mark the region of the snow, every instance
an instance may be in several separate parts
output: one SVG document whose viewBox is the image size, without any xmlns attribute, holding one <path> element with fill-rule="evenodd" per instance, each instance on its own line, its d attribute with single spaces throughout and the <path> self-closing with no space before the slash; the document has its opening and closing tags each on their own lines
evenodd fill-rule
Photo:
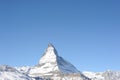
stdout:
<svg viewBox="0 0 120 80">
<path fill-rule="evenodd" d="M 56 62 L 57 58 L 57 56 L 58 56 L 54 47 L 52 44 L 49 44 L 47 49 L 46 50 L 46 51 L 43 55 L 39 62 L 39 64 L 41 64 L 53 62 L 53 63 Z"/>
<path fill-rule="evenodd" d="M 108 70 L 104 72 L 89 72 L 87 71 L 83 72 L 84 75 L 90 78 L 92 79 L 90 80 L 120 80 L 120 72 L 118 71 L 112 71 Z"/>
<path fill-rule="evenodd" d="M 60 66 L 58 66 L 61 72 L 64 73 L 79 73 L 79 72 L 72 64 L 65 60 L 61 57 L 58 57 L 58 65 Z"/>
<path fill-rule="evenodd" d="M 26 75 L 21 73 L 14 68 L 6 65 L 1 65 L 0 68 L 0 80 L 33 80 L 33 79 Z"/>
<path fill-rule="evenodd" d="M 59 75 L 59 76 L 53 73 L 48 73 L 50 72 L 46 73 L 46 72 L 42 74 L 44 74 L 48 76 L 50 75 L 54 75 L 50 77 L 50 78 L 54 80 L 88 80 L 92 79 L 90 80 L 120 80 L 120 72 L 118 71 L 114 71 L 108 70 L 104 72 L 92 72 L 84 71 L 83 74 L 88 77 L 91 78 L 89 79 L 80 78 L 80 74 L 74 74 L 76 73 L 72 74 L 69 74 L 71 75 L 65 74 Z M 28 74 L 29 73 L 25 74 L 25 72 L 29 69 L 34 68 L 32 67 L 27 66 L 21 67 L 16 67 L 14 68 L 7 65 L 1 65 L 0 68 L 0 80 L 43 80 L 45 79 L 41 79 L 41 77 L 30 76 L 32 77 L 27 76 Z M 35 72 L 39 72 L 39 70 L 37 69 L 40 69 L 36 67 Z M 21 73 L 21 70 L 24 72 L 24 73 Z M 39 74 L 36 74 L 36 76 L 38 75 L 39 76 Z M 18 71 L 19 69 L 20 71 Z M 43 76 L 45 75 L 41 75 Z"/>
<path fill-rule="evenodd" d="M 16 69 L 22 73 L 27 74 L 32 67 L 30 66 L 24 66 L 20 67 L 15 67 L 15 69 Z"/>
<path fill-rule="evenodd" d="M 104 77 L 102 76 L 102 72 L 97 73 L 93 72 L 90 72 L 84 71 L 83 74 L 91 79 L 96 80 L 104 80 Z"/>
</svg>

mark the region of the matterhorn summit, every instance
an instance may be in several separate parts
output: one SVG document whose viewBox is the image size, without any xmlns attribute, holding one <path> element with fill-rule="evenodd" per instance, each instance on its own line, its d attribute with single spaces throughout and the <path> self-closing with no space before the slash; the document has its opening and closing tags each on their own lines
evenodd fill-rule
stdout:
<svg viewBox="0 0 120 80">
<path fill-rule="evenodd" d="M 48 47 L 45 52 L 41 58 L 39 62 L 39 64 L 50 63 L 55 63 L 57 60 L 58 55 L 56 51 L 56 50 L 52 44 L 48 44 Z"/>
<path fill-rule="evenodd" d="M 37 65 L 30 69 L 29 74 L 29 76 L 34 77 L 41 77 L 46 79 L 59 80 L 90 80 L 86 77 L 75 68 L 72 64 L 68 62 L 58 55 L 58 54 L 55 48 L 52 44 L 48 44 L 48 46 L 45 52 L 39 61 L 38 65 Z"/>
</svg>

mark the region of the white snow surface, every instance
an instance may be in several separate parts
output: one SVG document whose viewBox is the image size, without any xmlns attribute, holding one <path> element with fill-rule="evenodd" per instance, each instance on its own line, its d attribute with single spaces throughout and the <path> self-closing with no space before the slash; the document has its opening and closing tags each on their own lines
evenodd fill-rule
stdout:
<svg viewBox="0 0 120 80">
<path fill-rule="evenodd" d="M 83 74 L 93 80 L 104 80 L 104 77 L 102 76 L 103 72 L 98 72 L 100 73 L 94 72 L 92 72 L 84 71 Z"/>
<path fill-rule="evenodd" d="M 92 80 L 120 80 L 120 71 L 114 71 L 108 70 L 104 72 L 92 72 L 84 71 L 83 74 Z"/>
<path fill-rule="evenodd" d="M 14 68 L 6 65 L 1 65 L 0 68 L 0 80 L 33 80 L 33 79 L 26 75 L 22 73 L 21 73 Z"/>
<path fill-rule="evenodd" d="M 33 67 L 29 66 L 24 66 L 20 67 L 15 67 L 15 69 L 16 69 L 22 73 L 27 74 L 28 74 L 29 70 Z"/>
<path fill-rule="evenodd" d="M 19 67 L 19 68 L 17 66 L 16 69 L 7 65 L 2 65 L 0 66 L 0 80 L 38 80 L 39 79 L 31 78 L 29 76 L 27 76 L 28 73 L 27 74 L 25 74 L 26 71 L 28 70 L 28 67 L 30 69 L 31 67 L 29 67 L 27 66 L 27 67 Z M 108 70 L 104 72 L 88 72 L 88 71 L 85 71 L 83 73 L 86 76 L 91 79 L 90 80 L 120 80 L 120 71 L 110 71 L 110 70 Z M 66 76 L 61 78 L 56 76 L 56 77 L 54 75 L 53 80 L 88 80 L 88 79 L 82 79 L 77 76 L 76 77 L 73 77 L 74 75 Z M 22 72 L 24 72 L 24 73 L 19 72 L 18 70 L 20 70 L 21 71 L 22 70 Z M 41 78 L 39 80 L 42 80 Z M 16 69 L 18 69 L 17 71 Z M 21 69 L 20 68 L 21 68 Z M 72 77 L 71 77 L 72 76 Z M 44 80 L 44 79 L 43 80 Z"/>
<path fill-rule="evenodd" d="M 51 43 L 50 45 L 49 43 L 48 47 L 43 55 L 39 61 L 39 64 L 49 63 L 53 63 L 57 62 L 57 58 L 58 56 L 57 52 Z"/>
</svg>

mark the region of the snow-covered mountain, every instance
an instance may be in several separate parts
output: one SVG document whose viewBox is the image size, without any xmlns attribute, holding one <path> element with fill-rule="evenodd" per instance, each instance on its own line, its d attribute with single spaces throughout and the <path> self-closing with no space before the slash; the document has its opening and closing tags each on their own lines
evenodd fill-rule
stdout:
<svg viewBox="0 0 120 80">
<path fill-rule="evenodd" d="M 108 70 L 104 72 L 86 72 L 88 71 L 83 72 L 83 74 L 90 78 L 92 80 L 120 80 L 120 71 L 112 71 Z"/>
<path fill-rule="evenodd" d="M 52 44 L 49 44 L 48 47 L 43 55 L 39 61 L 39 64 L 30 69 L 29 74 L 29 76 L 34 77 L 38 77 L 49 78 L 57 80 L 62 80 L 60 79 L 64 80 L 68 79 L 67 80 L 73 79 L 71 80 L 90 80 L 86 77 L 75 68 L 72 64 L 65 60 L 61 57 L 59 56 L 55 48 Z"/>
<path fill-rule="evenodd" d="M 81 72 L 75 68 L 72 64 L 61 57 L 59 56 L 55 48 L 52 44 L 49 44 L 45 52 L 39 61 L 40 62 L 36 65 L 31 67 L 31 66 L 16 67 L 14 68 L 7 65 L 1 65 L 0 68 L 0 80 L 120 80 L 120 72 L 118 71 L 112 71 L 108 70 L 104 72 L 92 72 L 84 71 L 86 72 Z"/>
<path fill-rule="evenodd" d="M 1 65 L 0 68 L 0 80 L 35 80 L 31 78 L 27 75 L 20 72 L 14 68 L 7 65 Z"/>
</svg>

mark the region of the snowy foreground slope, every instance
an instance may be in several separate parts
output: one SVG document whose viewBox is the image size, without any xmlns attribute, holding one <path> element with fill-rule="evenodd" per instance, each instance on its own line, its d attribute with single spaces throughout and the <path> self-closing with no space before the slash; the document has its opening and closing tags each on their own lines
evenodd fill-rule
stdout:
<svg viewBox="0 0 120 80">
<path fill-rule="evenodd" d="M 83 72 L 83 74 L 90 78 L 92 80 L 120 80 L 120 71 L 113 71 L 107 70 L 109 71 L 101 72 Z"/>
<path fill-rule="evenodd" d="M 49 44 L 48 47 L 43 55 L 39 61 L 39 63 L 37 65 L 30 67 L 29 66 L 17 67 L 14 68 L 6 65 L 1 65 L 0 68 L 0 80 L 120 80 L 120 72 L 112 71 L 108 70 L 110 71 L 100 72 L 83 72 L 83 73 L 78 70 L 69 62 L 65 60 L 61 57 L 58 54 L 55 48 L 52 44 Z"/>
<path fill-rule="evenodd" d="M 6 65 L 2 65 L 1 67 L 0 65 L 0 80 L 35 80 L 31 78 L 25 74 L 22 73 L 17 70 L 16 69 Z"/>
<path fill-rule="evenodd" d="M 43 80 L 43 79 L 36 77 L 36 79 L 34 78 L 29 77 L 26 73 L 25 75 L 25 72 L 29 71 L 30 67 L 22 67 L 16 68 L 19 70 L 17 70 L 14 68 L 7 65 L 1 65 L 0 68 L 0 80 Z M 89 72 L 85 71 L 87 72 L 83 72 L 83 74 L 90 78 L 92 80 L 120 80 L 120 72 L 115 71 L 111 71 L 99 72 Z M 77 79 L 65 79 L 68 80 L 79 80 Z M 52 79 L 55 80 L 59 80 L 57 79 Z"/>
</svg>

